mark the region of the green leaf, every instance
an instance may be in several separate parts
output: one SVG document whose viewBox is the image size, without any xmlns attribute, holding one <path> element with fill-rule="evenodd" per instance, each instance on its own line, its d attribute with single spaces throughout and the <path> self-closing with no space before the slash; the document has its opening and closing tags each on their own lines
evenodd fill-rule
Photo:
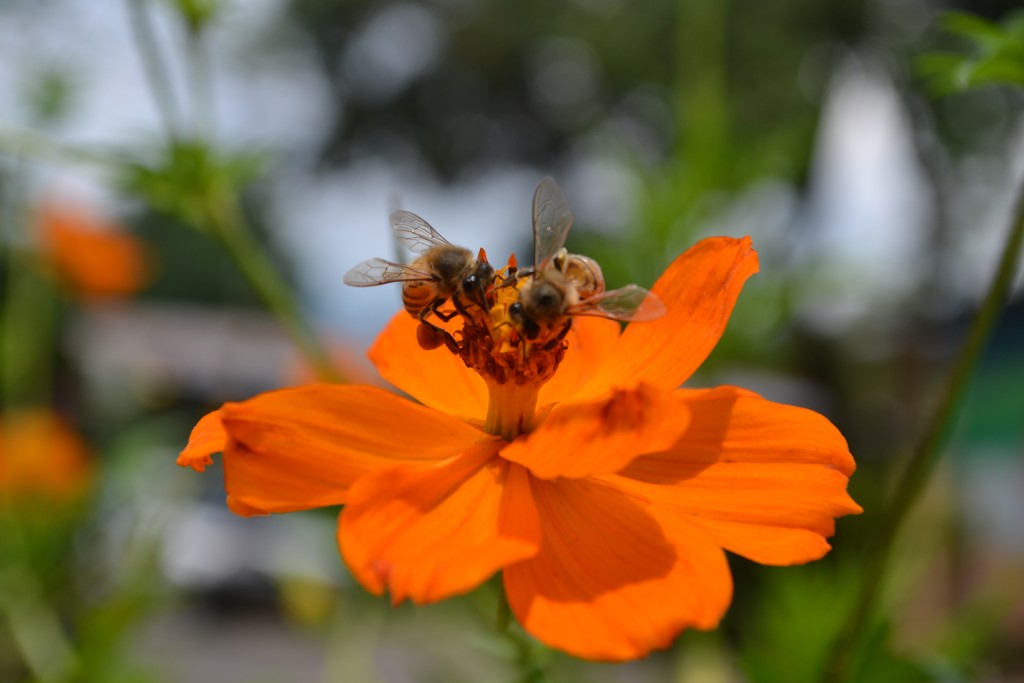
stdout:
<svg viewBox="0 0 1024 683">
<path fill-rule="evenodd" d="M 226 197 L 236 196 L 242 187 L 256 176 L 261 166 L 262 156 L 250 153 L 218 153 L 202 142 L 177 140 L 161 150 L 157 160 L 150 162 L 135 162 L 127 164 L 123 170 L 122 183 L 127 190 L 143 198 L 158 210 L 202 231 L 211 231 L 212 214 Z"/>
<path fill-rule="evenodd" d="M 967 13 L 957 12 L 944 14 L 941 24 L 948 33 L 964 39 L 970 44 L 965 54 L 938 52 L 923 54 L 916 61 L 917 72 L 927 81 L 931 90 L 940 96 L 990 85 L 1024 85 L 1024 12 L 1011 15 L 998 24 Z"/>
<path fill-rule="evenodd" d="M 1004 31 L 1000 26 L 978 16 L 965 12 L 946 12 L 941 19 L 941 26 L 949 33 L 960 36 L 980 45 L 999 45 L 1004 39 Z"/>
<path fill-rule="evenodd" d="M 1001 57 L 982 61 L 975 64 L 970 76 L 970 85 L 1001 84 L 1011 84 L 1024 85 L 1024 62 L 1005 57 Z"/>
</svg>

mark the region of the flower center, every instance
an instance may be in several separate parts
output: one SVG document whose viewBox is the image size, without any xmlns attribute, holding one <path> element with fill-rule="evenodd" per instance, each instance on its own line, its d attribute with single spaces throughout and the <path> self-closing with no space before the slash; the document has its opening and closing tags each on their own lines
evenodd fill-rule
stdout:
<svg viewBox="0 0 1024 683">
<path fill-rule="evenodd" d="M 499 271 L 487 295 L 488 310 L 472 304 L 462 306 L 463 328 L 455 334 L 459 337 L 459 356 L 467 366 L 482 376 L 488 386 L 489 404 L 484 430 L 510 440 L 533 429 L 538 395 L 542 385 L 553 377 L 565 354 L 568 343 L 564 339 L 569 321 L 550 326 L 533 326 L 529 337 L 508 311 L 518 303 L 524 279 L 507 280 L 506 271 Z"/>
</svg>

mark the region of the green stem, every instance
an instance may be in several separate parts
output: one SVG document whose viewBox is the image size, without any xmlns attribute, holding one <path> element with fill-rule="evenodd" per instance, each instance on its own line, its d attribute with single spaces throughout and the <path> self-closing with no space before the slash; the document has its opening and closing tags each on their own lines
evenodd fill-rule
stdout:
<svg viewBox="0 0 1024 683">
<path fill-rule="evenodd" d="M 827 659 L 822 682 L 833 683 L 848 679 L 857 647 L 861 642 L 875 609 L 886 569 L 900 528 L 929 480 L 955 422 L 955 417 L 964 393 L 997 322 L 998 317 L 1010 295 L 1024 239 L 1024 183 L 1021 184 L 1014 207 L 1014 221 L 993 280 L 974 320 L 933 415 L 912 453 L 908 464 L 896 487 L 880 531 L 867 561 L 855 606 Z"/>
<path fill-rule="evenodd" d="M 253 239 L 233 193 L 214 183 L 203 187 L 204 212 L 202 217 L 211 234 L 217 238 L 267 307 L 298 345 L 322 381 L 343 382 L 344 378 L 331 361 L 328 354 L 294 300 L 289 289 L 264 251 Z M 169 77 L 141 4 L 145 0 L 127 0 L 137 45 L 146 68 L 152 91 L 164 119 L 169 148 L 176 144 L 178 114 Z M 212 90 L 205 44 L 199 27 L 187 25 L 189 45 L 189 67 L 197 140 L 205 128 L 212 126 Z"/>
<path fill-rule="evenodd" d="M 99 154 L 60 143 L 45 135 L 29 130 L 14 127 L 0 123 L 0 152 L 5 152 L 15 156 L 59 163 L 65 162 L 91 164 L 112 167 L 117 163 L 112 159 Z"/>
<path fill-rule="evenodd" d="M 497 629 L 500 633 L 507 634 L 513 623 L 513 616 L 503 587 L 499 586 L 498 600 L 496 614 L 495 624 Z"/>
<path fill-rule="evenodd" d="M 30 572 L 18 567 L 9 567 L 0 573 L 0 615 L 6 617 L 13 642 L 34 680 L 45 683 L 71 680 L 79 667 L 74 649 L 64 633 L 58 617 L 43 598 L 42 587 Z"/>
<path fill-rule="evenodd" d="M 214 97 L 212 71 L 210 64 L 209 47 L 204 26 L 194 26 L 188 25 L 186 29 L 187 33 L 187 52 L 192 93 L 193 129 L 197 137 L 212 140 L 215 133 Z"/>
<path fill-rule="evenodd" d="M 13 320 L 13 292 L 18 279 L 19 264 L 16 252 L 16 226 L 19 222 L 16 209 L 20 160 L 13 159 L 10 170 L 0 166 L 0 189 L 6 190 L 0 197 L 0 210 L 3 216 L 0 225 L 0 273 L 3 277 L 3 286 L 0 290 L 0 417 L 12 405 L 15 390 L 17 330 Z"/>
<path fill-rule="evenodd" d="M 32 248 L 33 237 L 22 198 L 25 193 L 24 165 L 21 159 L 13 158 L 8 172 L 0 172 L 0 182 L 6 191 L 1 201 L 0 231 L 0 271 L 4 272 L 0 292 L 0 413 L 24 402 L 47 403 L 52 387 L 52 353 L 55 346 L 55 326 L 58 309 L 52 288 L 40 274 Z"/>
<path fill-rule="evenodd" d="M 725 50 L 729 10 L 726 2 L 686 2 L 681 0 L 676 7 L 675 70 L 674 84 L 675 106 L 679 133 L 675 155 L 694 169 L 708 169 L 711 178 L 717 181 L 722 167 L 722 160 L 729 156 L 722 153 L 728 139 L 729 117 L 729 104 L 726 92 Z"/>
<path fill-rule="evenodd" d="M 515 661 L 519 674 L 516 683 L 542 683 L 547 680 L 546 668 L 545 663 L 538 659 L 538 646 L 519 628 L 514 619 L 503 587 L 499 586 L 499 591 L 496 618 L 496 627 L 500 635 L 504 637 L 512 644 L 515 654 Z"/>
<path fill-rule="evenodd" d="M 175 102 L 170 74 L 160 53 L 149 19 L 143 6 L 144 0 L 126 0 L 132 32 L 143 64 L 152 93 L 169 139 L 176 139 L 178 131 L 179 112 Z"/>
<path fill-rule="evenodd" d="M 212 230 L 254 289 L 306 356 L 321 380 L 340 383 L 345 381 L 294 300 L 290 289 L 280 276 L 277 269 L 260 246 L 251 238 L 251 233 L 233 196 L 225 196 L 220 202 L 211 203 L 207 212 Z"/>
</svg>

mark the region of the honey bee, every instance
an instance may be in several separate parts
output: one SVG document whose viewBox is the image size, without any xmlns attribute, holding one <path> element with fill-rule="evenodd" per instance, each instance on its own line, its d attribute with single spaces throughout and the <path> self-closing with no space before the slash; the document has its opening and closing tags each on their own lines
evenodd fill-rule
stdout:
<svg viewBox="0 0 1024 683">
<path fill-rule="evenodd" d="M 533 204 L 534 265 L 520 276 L 530 278 L 520 289 L 519 301 L 509 306 L 508 313 L 513 325 L 527 339 L 536 339 L 543 330 L 553 328 L 564 320 L 564 326 L 552 341 L 560 341 L 570 329 L 572 316 L 598 316 L 626 322 L 650 321 L 662 316 L 666 310 L 664 304 L 648 290 L 633 284 L 614 290 L 606 290 L 602 271 L 598 263 L 589 257 L 569 253 L 563 246 L 574 218 L 562 191 L 549 176 L 540 182 L 535 192 Z"/>
<path fill-rule="evenodd" d="M 581 300 L 586 300 L 605 291 L 605 282 L 600 265 L 593 259 L 584 255 L 568 253 L 563 247 L 553 259 L 553 267 L 565 274 L 569 281 L 575 288 Z"/>
<path fill-rule="evenodd" d="M 486 310 L 489 306 L 486 291 L 495 276 L 482 248 L 476 258 L 469 249 L 452 244 L 420 217 L 408 211 L 396 211 L 389 218 L 395 238 L 404 246 L 419 255 L 411 264 L 405 265 L 378 258 L 369 259 L 355 266 L 344 275 L 344 283 L 359 287 L 375 286 L 393 282 L 402 282 L 402 299 L 405 310 L 421 323 L 417 331 L 417 337 L 421 347 L 429 350 L 444 344 L 458 354 L 458 344 L 450 333 L 426 320 L 432 314 L 443 321 L 448 321 L 457 313 L 466 314 L 465 304 L 469 302 Z M 440 307 L 450 299 L 456 311 L 441 311 Z"/>
</svg>

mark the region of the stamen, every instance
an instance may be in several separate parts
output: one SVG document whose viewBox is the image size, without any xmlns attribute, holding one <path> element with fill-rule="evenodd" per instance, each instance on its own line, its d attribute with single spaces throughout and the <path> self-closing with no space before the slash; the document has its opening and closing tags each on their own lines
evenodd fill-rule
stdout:
<svg viewBox="0 0 1024 683">
<path fill-rule="evenodd" d="M 507 274 L 514 264 L 510 259 L 509 267 L 495 274 L 492 285 L 488 288 L 487 299 L 491 307 L 486 311 L 476 305 L 467 305 L 462 312 L 463 328 L 458 333 L 458 354 L 466 365 L 481 375 L 487 384 L 489 393 L 489 405 L 485 431 L 510 439 L 532 430 L 538 394 L 542 385 L 553 377 L 566 351 L 567 343 L 563 338 L 565 329 L 544 330 L 536 339 L 528 340 L 514 326 L 508 312 L 511 305 L 519 301 L 519 291 L 523 281 Z"/>
</svg>

